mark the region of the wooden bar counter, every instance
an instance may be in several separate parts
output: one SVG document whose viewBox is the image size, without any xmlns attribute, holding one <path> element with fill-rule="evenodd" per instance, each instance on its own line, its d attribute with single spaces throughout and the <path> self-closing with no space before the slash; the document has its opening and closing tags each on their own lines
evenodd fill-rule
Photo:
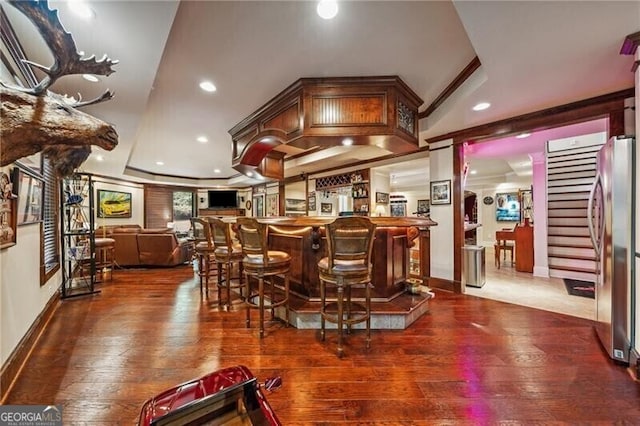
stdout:
<svg viewBox="0 0 640 426">
<path fill-rule="evenodd" d="M 373 285 L 372 300 L 384 302 L 390 300 L 404 292 L 405 283 L 409 275 L 409 248 L 415 244 L 415 240 L 419 238 L 423 284 L 428 286 L 429 272 L 429 227 L 438 225 L 428 218 L 400 217 L 369 217 L 377 226 L 372 255 L 373 271 Z M 315 217 L 304 216 L 300 217 L 271 217 L 257 218 L 260 222 L 270 224 L 269 244 L 271 249 L 285 251 L 292 256 L 291 273 L 291 292 L 309 301 L 319 301 L 319 282 L 317 265 L 319 260 L 326 255 L 326 242 L 324 225 L 333 221 L 335 217 L 323 216 Z"/>
</svg>

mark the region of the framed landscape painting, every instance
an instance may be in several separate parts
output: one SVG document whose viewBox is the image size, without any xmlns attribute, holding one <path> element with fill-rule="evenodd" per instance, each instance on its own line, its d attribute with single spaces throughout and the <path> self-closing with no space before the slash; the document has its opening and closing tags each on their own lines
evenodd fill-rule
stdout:
<svg viewBox="0 0 640 426">
<path fill-rule="evenodd" d="M 108 190 L 97 190 L 98 212 L 97 218 L 131 218 L 132 213 L 131 200 L 132 194 L 127 192 L 114 191 Z"/>
</svg>

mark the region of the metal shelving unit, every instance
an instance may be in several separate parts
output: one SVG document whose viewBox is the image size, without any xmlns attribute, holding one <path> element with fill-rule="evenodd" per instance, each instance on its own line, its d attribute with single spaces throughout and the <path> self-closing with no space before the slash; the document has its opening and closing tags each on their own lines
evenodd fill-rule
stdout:
<svg viewBox="0 0 640 426">
<path fill-rule="evenodd" d="M 67 298 L 99 293 L 99 290 L 95 290 L 96 272 L 94 221 L 94 187 L 92 176 L 86 173 L 77 173 L 61 180 L 60 189 L 61 211 L 61 249 L 63 258 L 62 267 L 62 298 Z"/>
</svg>

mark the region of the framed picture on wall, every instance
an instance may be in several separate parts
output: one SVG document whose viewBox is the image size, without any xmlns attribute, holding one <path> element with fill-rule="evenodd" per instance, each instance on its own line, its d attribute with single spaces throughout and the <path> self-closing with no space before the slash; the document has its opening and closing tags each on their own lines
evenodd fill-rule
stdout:
<svg viewBox="0 0 640 426">
<path fill-rule="evenodd" d="M 279 214 L 278 198 L 278 194 L 274 193 L 272 194 L 267 194 L 265 199 L 266 203 L 266 216 L 278 216 Z"/>
<path fill-rule="evenodd" d="M 42 220 L 43 206 L 44 183 L 43 179 L 26 171 L 19 167 L 13 168 L 13 190 L 17 197 L 17 225 L 24 225 L 34 223 L 38 223 Z"/>
<path fill-rule="evenodd" d="M 306 210 L 306 200 L 302 199 L 290 199 L 286 198 L 285 201 L 285 211 L 296 212 L 305 212 Z"/>
<path fill-rule="evenodd" d="M 418 200 L 417 203 L 417 213 L 419 214 L 426 215 L 430 213 L 430 200 L 426 199 L 427 200 Z"/>
<path fill-rule="evenodd" d="M 451 204 L 451 180 L 444 180 L 442 181 L 434 181 L 430 183 L 431 195 L 431 204 L 434 205 Z"/>
<path fill-rule="evenodd" d="M 389 202 L 389 194 L 387 193 L 380 192 L 376 192 L 376 203 L 379 204 L 388 204 Z"/>
<path fill-rule="evenodd" d="M 317 208 L 316 205 L 316 197 L 315 192 L 311 192 L 308 197 L 308 208 L 307 206 L 308 211 L 313 211 L 315 212 Z"/>
<path fill-rule="evenodd" d="M 98 218 L 132 218 L 132 194 L 128 192 L 124 192 L 98 189 L 97 194 Z"/>
<path fill-rule="evenodd" d="M 331 214 L 333 210 L 333 204 L 331 203 L 321 203 L 321 213 L 324 214 Z"/>
<path fill-rule="evenodd" d="M 12 184 L 8 174 L 0 171 L 0 249 L 10 247 L 16 244 L 17 207 L 16 198 L 12 190 Z"/>
</svg>

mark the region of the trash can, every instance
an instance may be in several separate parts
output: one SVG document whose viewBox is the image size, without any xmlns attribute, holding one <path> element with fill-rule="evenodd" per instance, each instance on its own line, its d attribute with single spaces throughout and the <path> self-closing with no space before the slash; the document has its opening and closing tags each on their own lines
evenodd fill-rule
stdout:
<svg viewBox="0 0 640 426">
<path fill-rule="evenodd" d="M 485 283 L 485 247 L 483 246 L 468 245 L 463 247 L 463 285 L 481 288 Z"/>
</svg>

